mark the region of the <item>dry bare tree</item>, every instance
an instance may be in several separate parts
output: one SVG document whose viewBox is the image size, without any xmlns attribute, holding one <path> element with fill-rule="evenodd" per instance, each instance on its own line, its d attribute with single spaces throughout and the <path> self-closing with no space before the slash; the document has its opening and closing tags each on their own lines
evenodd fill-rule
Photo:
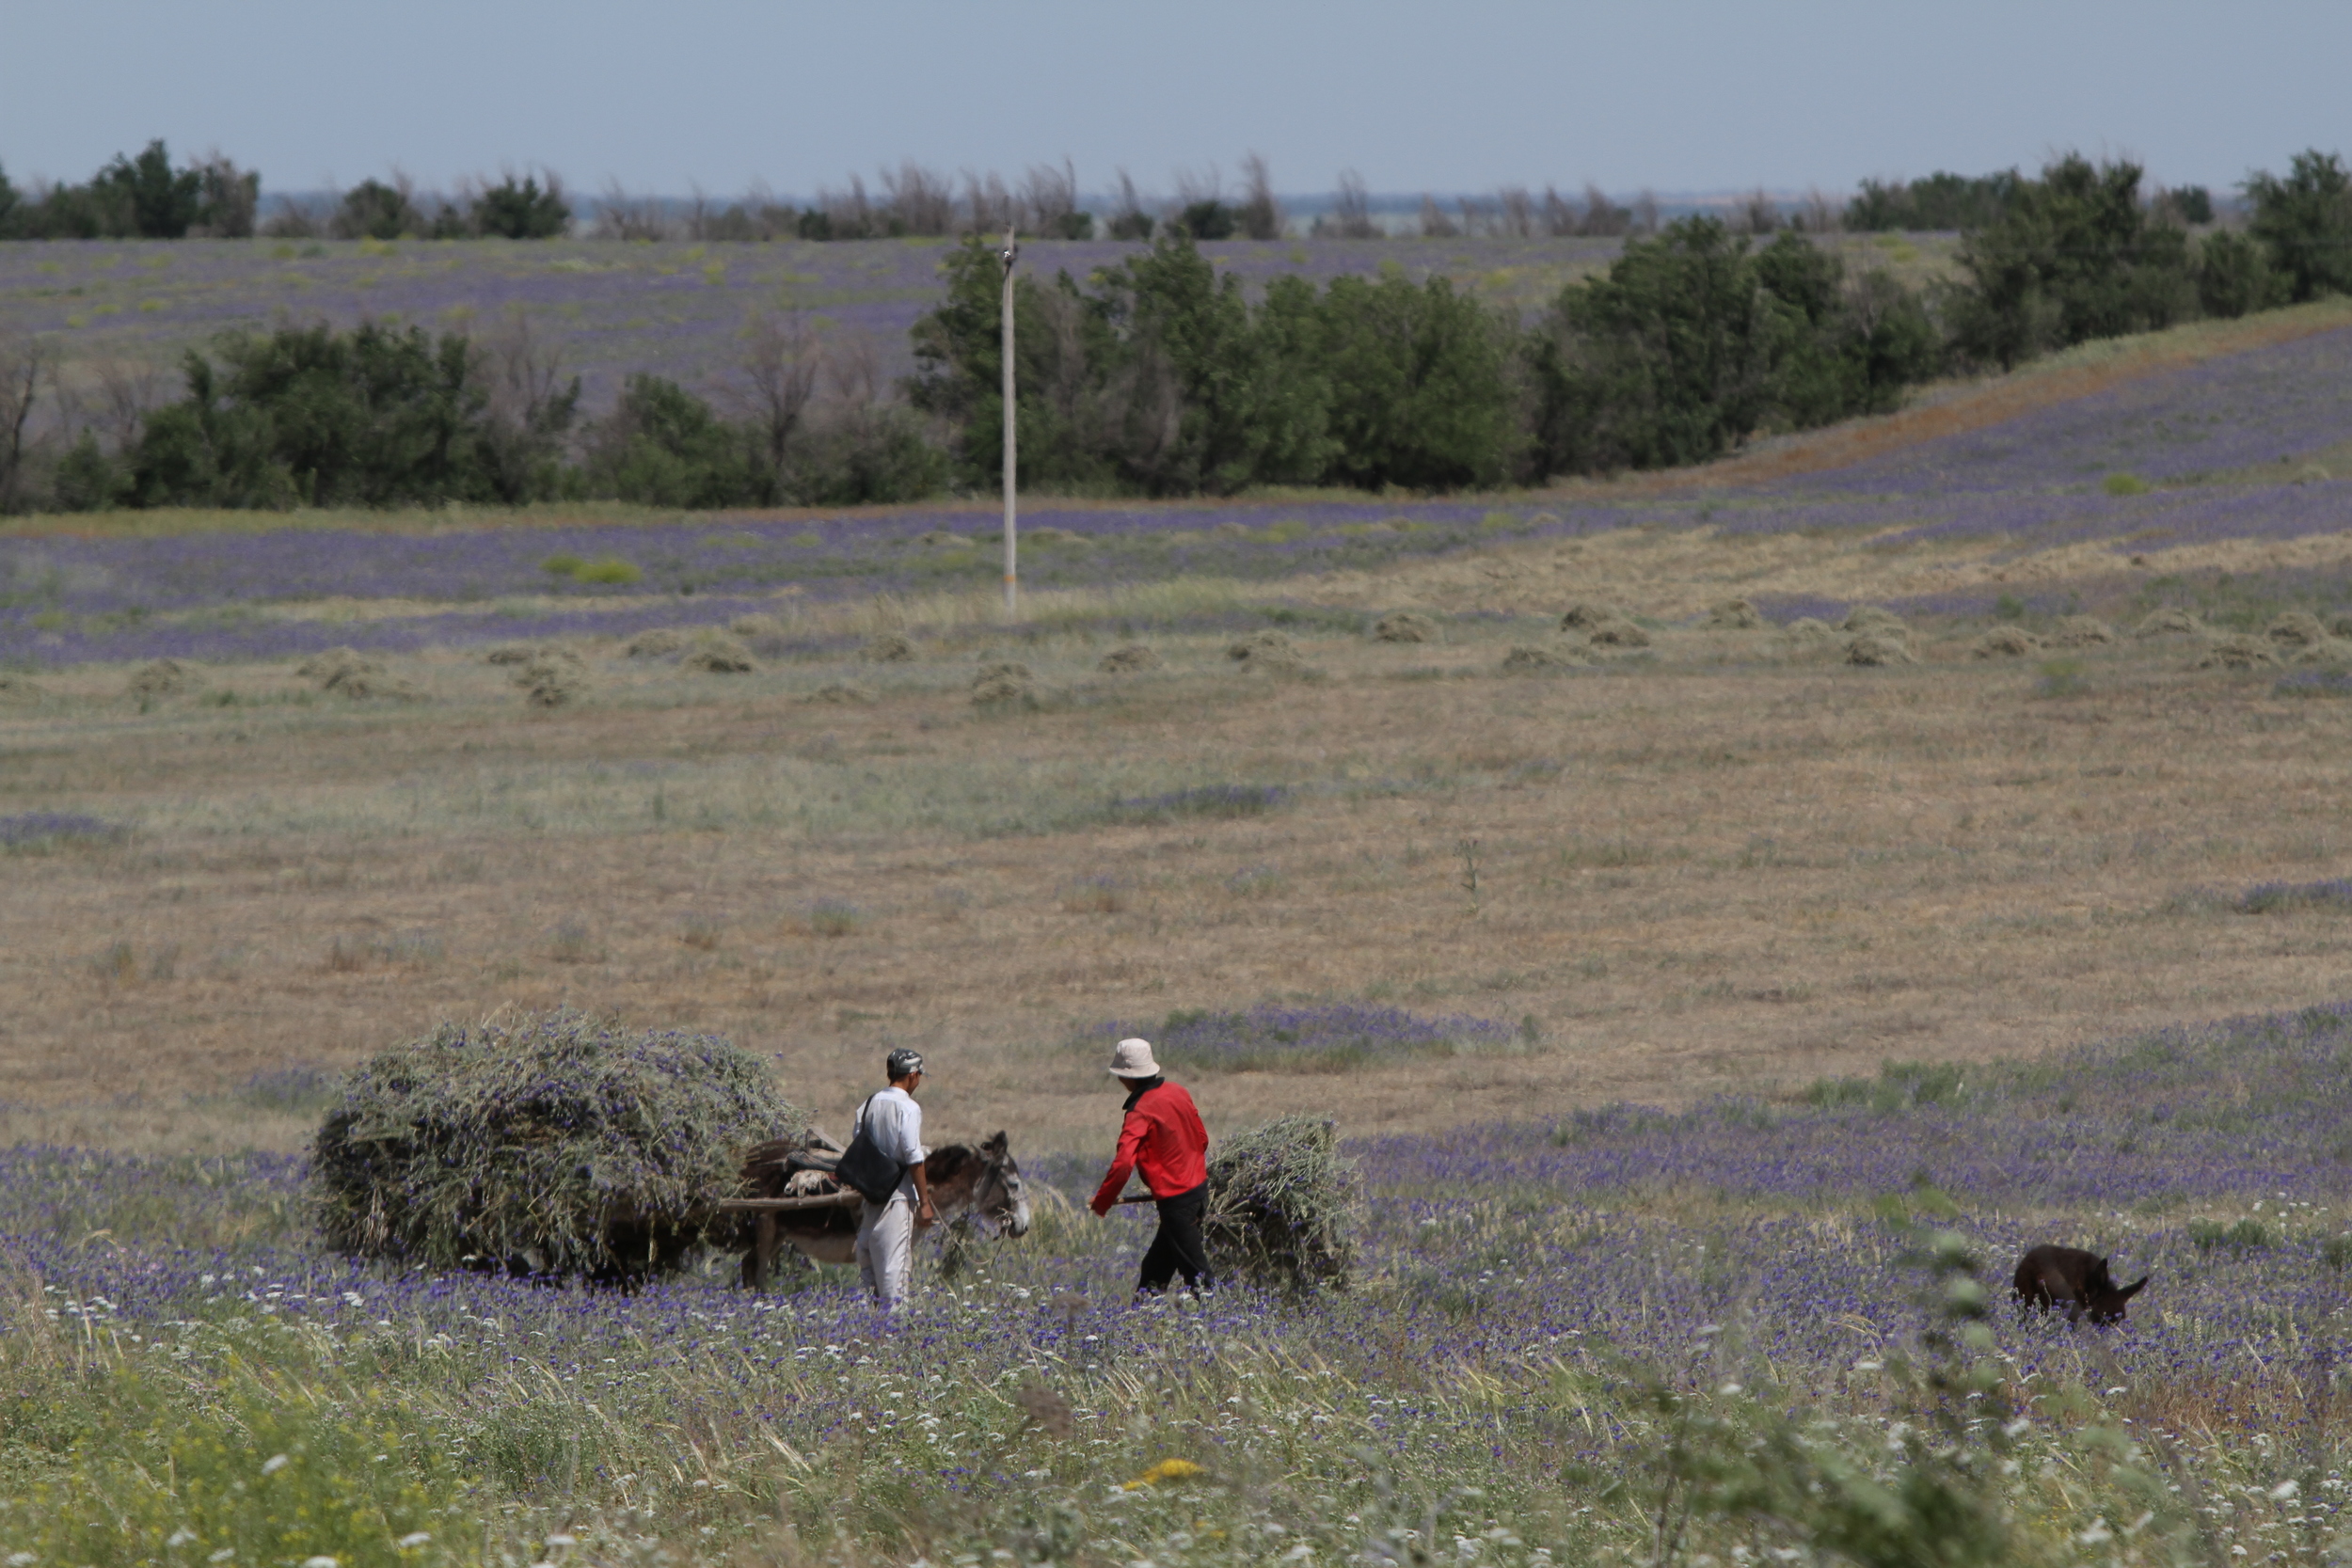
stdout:
<svg viewBox="0 0 2352 1568">
<path fill-rule="evenodd" d="M 789 449 L 812 404 L 826 356 L 802 311 L 790 310 L 780 313 L 762 311 L 754 315 L 743 331 L 742 387 L 734 393 L 741 411 L 761 433 L 771 470 L 781 473 Z"/>
<path fill-rule="evenodd" d="M 824 214 L 833 237 L 839 239 L 866 238 L 875 231 L 875 213 L 861 176 L 852 172 L 847 192 L 838 192 L 823 187 L 818 189 L 816 205 Z"/>
<path fill-rule="evenodd" d="M 1343 239 L 1367 239 L 1378 237 L 1379 231 L 1370 215 L 1368 192 L 1359 172 L 1350 168 L 1338 177 L 1333 208 L 1326 231 Z"/>
<path fill-rule="evenodd" d="M 1242 164 L 1244 185 L 1243 199 L 1236 214 L 1237 226 L 1247 238 L 1263 241 L 1279 238 L 1285 227 L 1285 215 L 1274 193 L 1266 158 L 1253 150 L 1245 155 Z"/>
<path fill-rule="evenodd" d="M 580 384 L 576 377 L 566 387 L 560 347 L 537 334 L 524 307 L 511 303 L 477 343 L 476 363 L 486 388 L 485 420 L 492 483 L 502 500 L 519 501 L 532 496 L 533 469 L 557 456 L 578 402 Z"/>
<path fill-rule="evenodd" d="M 607 178 L 598 204 L 596 221 L 590 234 L 593 238 L 624 241 L 658 241 L 669 238 L 669 226 L 656 198 L 631 198 L 616 178 Z M 706 237 L 702 232 L 707 205 L 698 183 L 693 186 L 689 219 L 690 230 L 697 240 Z"/>
<path fill-rule="evenodd" d="M 1577 230 L 1581 234 L 1599 237 L 1615 237 L 1625 235 L 1633 226 L 1634 213 L 1613 202 L 1597 184 L 1587 182 L 1583 190 L 1584 210 Z"/>
<path fill-rule="evenodd" d="M 45 341 L 20 332 L 0 329 L 0 511 L 12 510 L 23 477 L 27 445 L 26 433 L 43 381 L 54 379 L 55 349 Z"/>
<path fill-rule="evenodd" d="M 1420 213 L 1420 233 L 1424 237 L 1454 237 L 1459 235 L 1460 230 L 1456 222 L 1440 208 L 1433 197 L 1425 193 Z"/>
<path fill-rule="evenodd" d="M 1116 210 L 1106 230 L 1110 237 L 1116 239 L 1149 239 L 1154 220 L 1144 209 L 1134 183 L 1124 167 L 1117 170 L 1119 192 Z"/>
<path fill-rule="evenodd" d="M 1519 186 L 1505 186 L 1499 191 L 1497 198 L 1497 224 L 1500 232 L 1513 238 L 1531 238 L 1535 229 L 1534 204 L 1529 189 Z"/>
<path fill-rule="evenodd" d="M 1778 201 L 1760 185 L 1740 199 L 1733 208 L 1730 225 L 1735 231 L 1755 235 L 1768 235 L 1778 231 L 1782 224 Z"/>
<path fill-rule="evenodd" d="M 906 233 L 929 236 L 946 235 L 954 230 L 954 204 L 952 182 L 909 158 L 896 171 L 884 170 L 881 177 L 893 214 L 900 229 Z"/>
<path fill-rule="evenodd" d="M 1794 226 L 1807 232 L 1824 234 L 1843 230 L 1844 201 L 1815 186 L 1810 189 L 1803 208 L 1794 220 Z"/>
<path fill-rule="evenodd" d="M 1554 186 L 1548 184 L 1543 202 L 1543 223 L 1546 233 L 1554 237 L 1573 235 L 1579 232 L 1577 214 L 1572 205 L 1561 197 Z"/>
<path fill-rule="evenodd" d="M 1018 227 L 1018 204 L 1000 175 L 992 169 L 983 177 L 967 168 L 962 174 L 965 189 L 966 230 L 977 234 L 1001 234 L 1009 228 Z"/>
<path fill-rule="evenodd" d="M 1661 227 L 1661 215 L 1660 205 L 1653 191 L 1645 189 L 1636 198 L 1630 213 L 1630 230 L 1646 235 L 1655 234 Z"/>
<path fill-rule="evenodd" d="M 1492 231 L 1492 214 L 1483 202 L 1471 197 L 1457 198 L 1457 207 L 1460 213 L 1461 232 L 1473 236 L 1485 231 Z"/>
<path fill-rule="evenodd" d="M 1049 236 L 1074 237 L 1078 195 L 1073 165 L 1066 156 L 1060 167 L 1048 165 L 1032 166 L 1027 171 L 1022 198 L 1025 211 L 1024 227 L 1027 232 Z"/>
</svg>

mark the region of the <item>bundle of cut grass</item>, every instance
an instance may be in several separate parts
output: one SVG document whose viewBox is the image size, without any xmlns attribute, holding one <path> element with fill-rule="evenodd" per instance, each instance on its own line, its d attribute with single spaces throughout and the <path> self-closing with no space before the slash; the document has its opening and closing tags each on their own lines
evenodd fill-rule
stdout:
<svg viewBox="0 0 2352 1568">
<path fill-rule="evenodd" d="M 530 1275 L 624 1279 L 676 1270 L 722 1222 L 714 1205 L 735 1190 L 740 1149 L 764 1139 L 803 1135 L 806 1116 L 777 1097 L 761 1064 L 719 1037 L 625 1030 L 613 1022 L 566 1010 L 471 1026 L 445 1024 L 428 1037 L 382 1053 L 349 1077 L 312 1145 L 311 1196 L 326 1243 L 347 1253 L 420 1267 L 485 1267 Z"/>
<path fill-rule="evenodd" d="M 1209 1196 L 1201 1227 L 1217 1272 L 1265 1287 L 1295 1292 L 1346 1286 L 1353 1255 L 1348 1224 L 1356 1189 L 1355 1164 L 1339 1153 L 1334 1121 L 1292 1114 L 1214 1145 L 1208 1167 Z"/>
</svg>

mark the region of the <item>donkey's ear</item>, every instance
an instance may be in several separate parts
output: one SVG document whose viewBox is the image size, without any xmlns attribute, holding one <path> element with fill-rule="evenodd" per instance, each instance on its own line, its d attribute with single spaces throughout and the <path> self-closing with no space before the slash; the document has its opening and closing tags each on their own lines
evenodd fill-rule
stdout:
<svg viewBox="0 0 2352 1568">
<path fill-rule="evenodd" d="M 2140 1291 L 2149 1282 L 2151 1276 L 2143 1275 L 2139 1280 L 2121 1288 L 2118 1293 L 2120 1297 L 2127 1299 Z"/>
<path fill-rule="evenodd" d="M 1009 1147 L 1009 1139 L 1007 1132 L 1000 1130 L 982 1146 L 985 1152 L 993 1155 L 1002 1155 Z"/>
</svg>

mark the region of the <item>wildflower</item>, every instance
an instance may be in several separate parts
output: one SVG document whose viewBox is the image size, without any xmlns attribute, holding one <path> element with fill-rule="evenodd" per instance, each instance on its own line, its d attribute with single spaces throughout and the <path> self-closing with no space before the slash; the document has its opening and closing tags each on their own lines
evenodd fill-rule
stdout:
<svg viewBox="0 0 2352 1568">
<path fill-rule="evenodd" d="M 261 1473 L 264 1476 L 272 1475 L 291 1463 L 288 1454 L 278 1453 L 264 1461 L 261 1468 Z"/>
<path fill-rule="evenodd" d="M 320 1555 L 306 1559 L 301 1568 L 339 1568 L 338 1560 L 331 1556 Z"/>
<path fill-rule="evenodd" d="M 1131 1491 L 1156 1484 L 1189 1479 L 1206 1474 L 1204 1467 L 1182 1458 L 1171 1458 L 1158 1462 L 1127 1484 L 1125 1489 Z"/>
<path fill-rule="evenodd" d="M 399 1538 L 395 1543 L 396 1547 L 403 1551 L 412 1550 L 428 1544 L 432 1541 L 431 1533 L 424 1531 L 416 1531 Z"/>
</svg>

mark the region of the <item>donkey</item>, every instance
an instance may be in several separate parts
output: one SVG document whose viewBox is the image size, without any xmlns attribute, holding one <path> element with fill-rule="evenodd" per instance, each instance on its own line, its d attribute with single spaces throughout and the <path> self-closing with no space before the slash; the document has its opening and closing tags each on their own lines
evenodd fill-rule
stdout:
<svg viewBox="0 0 2352 1568">
<path fill-rule="evenodd" d="M 2124 1321 L 2127 1302 L 2149 1284 L 2149 1275 L 2120 1289 L 2111 1279 L 2108 1259 L 2079 1248 L 2044 1244 L 2028 1249 L 2015 1268 L 2012 1290 L 2024 1308 L 2063 1307 L 2071 1323 L 2086 1315 L 2093 1324 L 2111 1324 Z"/>
<path fill-rule="evenodd" d="M 928 1184 L 943 1228 L 1019 1238 L 1030 1228 L 1032 1215 L 1025 1185 L 1009 1148 L 1008 1134 L 1001 1131 L 978 1146 L 957 1144 L 931 1148 L 925 1163 Z M 774 1244 L 765 1238 L 786 1243 L 812 1261 L 840 1264 L 852 1262 L 861 1208 L 851 1205 L 791 1211 L 760 1217 L 774 1225 L 753 1225 L 742 1266 L 743 1284 L 756 1289 L 764 1285 Z M 751 1151 L 743 1168 L 746 1193 L 762 1196 L 816 1196 L 838 1187 L 830 1175 L 831 1160 L 826 1154 L 784 1144 L 764 1144 Z"/>
</svg>

